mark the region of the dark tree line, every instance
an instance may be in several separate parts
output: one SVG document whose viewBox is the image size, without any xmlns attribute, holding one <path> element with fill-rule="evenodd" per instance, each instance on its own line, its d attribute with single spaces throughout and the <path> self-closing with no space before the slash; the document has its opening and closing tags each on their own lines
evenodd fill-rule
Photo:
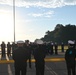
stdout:
<svg viewBox="0 0 76 75">
<path fill-rule="evenodd" d="M 41 38 L 43 41 L 48 42 L 52 41 L 53 42 L 58 42 L 56 43 L 61 44 L 62 41 L 64 43 L 67 44 L 67 41 L 70 40 L 76 40 L 76 26 L 74 25 L 69 24 L 64 26 L 65 25 L 59 24 L 58 23 L 53 31 L 47 31 L 43 38 Z"/>
</svg>

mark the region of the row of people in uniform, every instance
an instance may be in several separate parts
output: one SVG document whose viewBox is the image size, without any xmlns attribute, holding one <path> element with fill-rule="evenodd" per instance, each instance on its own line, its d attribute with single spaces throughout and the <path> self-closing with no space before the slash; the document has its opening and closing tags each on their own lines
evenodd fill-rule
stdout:
<svg viewBox="0 0 76 75">
<path fill-rule="evenodd" d="M 44 42 L 40 40 L 36 40 L 34 44 L 33 42 L 30 46 L 28 43 L 29 41 L 26 42 L 26 46 L 25 44 L 24 46 L 25 43 L 22 41 L 18 41 L 16 46 L 14 43 L 12 46 L 13 49 L 14 47 L 12 57 L 15 62 L 14 61 L 15 71 L 15 75 L 26 75 L 27 69 L 27 61 L 29 58 L 29 66 L 31 69 L 31 52 L 34 57 L 35 61 L 36 73 L 36 75 L 44 75 L 45 65 L 44 57 L 45 58 L 47 54 L 45 47 L 46 49 L 46 45 L 42 43 Z M 71 75 L 71 70 L 72 72 L 72 74 L 75 75 L 75 65 L 76 51 L 74 44 L 74 42 L 70 42 L 69 46 L 70 44 L 69 49 L 66 50 L 65 55 L 66 64 L 68 73 L 68 75 Z"/>
<path fill-rule="evenodd" d="M 24 42 L 22 41 L 18 41 L 17 44 L 18 48 L 16 48 L 13 52 L 13 53 L 12 57 L 14 61 L 15 71 L 15 75 L 26 75 L 27 71 L 27 60 L 29 60 L 29 68 L 33 68 L 31 67 L 31 49 L 34 51 L 32 52 L 34 53 L 32 53 L 34 57 L 35 61 L 36 73 L 36 75 L 44 75 L 44 71 L 45 63 L 44 58 L 46 57 L 46 53 L 45 48 L 42 41 L 37 40 L 37 42 L 36 40 L 34 45 L 33 46 L 35 47 L 32 48 L 30 49 L 30 47 L 28 43 L 27 43 L 25 47 L 24 46 Z"/>
<path fill-rule="evenodd" d="M 22 41 L 18 41 L 17 44 L 18 48 L 16 48 L 13 52 L 13 56 L 12 56 L 14 61 L 15 71 L 15 75 L 26 75 L 27 71 L 27 60 L 29 60 L 29 68 L 32 68 L 31 63 L 31 50 L 28 44 L 27 44 L 25 48 L 24 46 L 24 42 Z M 44 60 L 46 56 L 45 44 L 44 46 L 43 41 L 39 40 L 36 40 L 35 43 L 36 44 L 32 46 L 35 46 L 31 49 L 33 49 L 33 55 L 35 60 L 36 74 L 37 75 L 44 75 L 45 67 L 45 61 Z M 75 43 L 71 41 L 70 42 L 69 40 L 68 45 L 69 46 L 65 53 L 66 66 L 67 68 L 68 75 L 71 75 L 71 73 L 72 71 L 72 75 L 75 75 L 76 75 L 75 72 L 75 62 L 76 54 Z"/>
<path fill-rule="evenodd" d="M 14 49 L 17 48 L 17 44 L 14 43 L 14 41 L 11 45 L 9 41 L 6 45 L 5 42 L 2 42 L 1 47 L 1 51 L 2 57 L 5 57 L 6 52 L 7 54 L 7 56 L 10 57 L 13 52 Z M 46 48 L 46 53 L 51 55 L 54 54 L 58 55 L 56 54 L 58 54 L 58 44 L 57 43 L 53 44 L 52 42 L 48 43 L 43 43 L 45 50 Z M 31 51 L 35 46 L 37 44 L 33 43 L 30 42 L 30 44 L 29 41 L 30 40 L 26 40 L 24 44 L 24 48 L 25 47 L 27 43 L 28 44 L 30 45 Z M 64 52 L 64 44 L 62 42 L 61 47 L 61 51 Z M 7 48 L 7 49 L 6 50 L 6 48 Z M 33 53 L 33 52 L 32 51 L 32 53 Z M 55 52 L 56 53 L 54 53 L 54 52 Z"/>
<path fill-rule="evenodd" d="M 16 48 L 17 47 L 15 43 L 13 42 L 11 45 L 9 41 L 6 45 L 5 42 L 2 42 L 1 45 L 1 53 L 2 57 L 5 57 L 6 52 L 8 57 L 11 56 L 12 51 L 13 53 L 14 48 Z"/>
</svg>

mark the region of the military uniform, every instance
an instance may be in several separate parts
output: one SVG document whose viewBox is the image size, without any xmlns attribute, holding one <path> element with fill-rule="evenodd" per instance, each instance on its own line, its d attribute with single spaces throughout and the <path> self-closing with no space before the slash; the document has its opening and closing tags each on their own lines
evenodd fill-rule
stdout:
<svg viewBox="0 0 76 75">
<path fill-rule="evenodd" d="M 75 74 L 75 62 L 76 50 L 74 47 L 71 47 L 67 49 L 65 53 L 65 58 L 67 67 L 68 75 L 71 75 L 71 71 L 72 73 L 72 75 L 76 75 Z"/>
<path fill-rule="evenodd" d="M 28 49 L 23 47 L 19 47 L 13 51 L 13 56 L 15 69 L 15 75 L 26 75 L 27 67 L 27 61 L 28 59 L 31 60 L 30 58 L 30 54 Z M 29 65 L 30 69 L 31 67 L 31 62 Z"/>
<path fill-rule="evenodd" d="M 7 55 L 8 57 L 11 56 L 11 46 L 10 42 L 8 42 L 7 47 Z"/>
<path fill-rule="evenodd" d="M 57 56 L 58 52 L 58 45 L 59 44 L 55 43 L 55 53 Z"/>
<path fill-rule="evenodd" d="M 5 57 L 5 52 L 6 44 L 3 42 L 2 41 L 1 47 L 2 57 Z"/>
<path fill-rule="evenodd" d="M 34 55 L 35 63 L 36 71 L 36 75 L 44 75 L 45 63 L 44 59 L 46 55 L 45 51 L 45 47 L 44 46 L 46 45 L 38 44 L 37 45 L 34 51 Z"/>
<path fill-rule="evenodd" d="M 64 42 L 63 44 L 62 42 L 61 47 L 62 52 L 64 52 Z"/>
</svg>

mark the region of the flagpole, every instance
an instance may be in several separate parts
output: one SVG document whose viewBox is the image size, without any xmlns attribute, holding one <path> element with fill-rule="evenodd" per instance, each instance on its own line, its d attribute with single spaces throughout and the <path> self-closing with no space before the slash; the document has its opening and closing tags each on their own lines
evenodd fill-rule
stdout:
<svg viewBox="0 0 76 75">
<path fill-rule="evenodd" d="M 15 0 L 13 0 L 13 20 L 14 24 L 13 22 L 14 26 L 14 44 L 15 42 Z"/>
</svg>

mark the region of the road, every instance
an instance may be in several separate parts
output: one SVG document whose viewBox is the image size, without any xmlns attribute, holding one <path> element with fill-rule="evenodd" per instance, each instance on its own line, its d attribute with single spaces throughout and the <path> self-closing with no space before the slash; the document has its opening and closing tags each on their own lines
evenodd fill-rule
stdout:
<svg viewBox="0 0 76 75">
<path fill-rule="evenodd" d="M 57 55 L 50 55 L 46 56 L 45 62 L 46 60 L 45 65 L 45 75 L 67 75 L 67 71 L 65 62 L 64 58 L 64 54 L 66 53 L 61 53 L 61 52 Z M 14 60 L 13 62 L 12 58 L 8 58 L 6 55 L 6 58 L 1 58 L 0 61 L 0 75 L 15 75 L 14 72 L 15 72 L 14 67 L 14 62 L 13 64 Z M 30 69 L 27 65 L 27 75 L 37 75 L 35 74 L 36 70 L 35 72 L 35 66 L 34 59 L 32 59 L 32 69 Z"/>
<path fill-rule="evenodd" d="M 61 61 L 59 62 L 46 62 L 45 65 L 45 75 L 67 75 L 66 65 L 64 61 L 63 62 Z M 14 64 L 12 63 L 8 64 L 0 64 L 0 75 L 14 75 Z M 35 75 L 35 71 L 36 73 L 35 69 L 35 65 L 36 64 L 32 63 L 32 69 L 30 69 L 27 65 L 27 75 Z"/>
</svg>

